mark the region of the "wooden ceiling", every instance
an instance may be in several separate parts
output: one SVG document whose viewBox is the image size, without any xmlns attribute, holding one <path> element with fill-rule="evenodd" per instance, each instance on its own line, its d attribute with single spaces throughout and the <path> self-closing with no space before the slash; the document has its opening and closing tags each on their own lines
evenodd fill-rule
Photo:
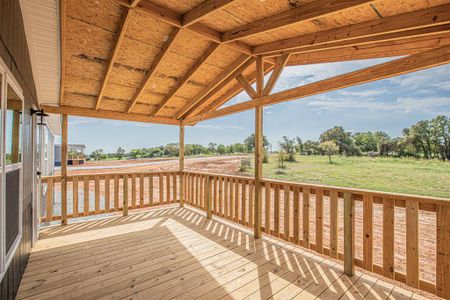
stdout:
<svg viewBox="0 0 450 300">
<path fill-rule="evenodd" d="M 414 71 L 446 63 L 450 60 L 450 0 L 205 0 L 61 0 L 61 37 L 62 71 L 60 106 L 43 106 L 49 112 L 84 116 L 169 124 L 194 124 L 201 120 L 249 109 L 259 105 L 266 105 Z M 409 55 L 409 61 L 392 63 L 377 69 L 370 68 L 344 78 L 332 78 L 327 82 L 271 95 L 272 89 L 285 66 Z M 219 108 L 244 89 L 251 100 L 239 106 Z M 268 72 L 272 74 L 266 84 L 259 83 L 256 92 L 251 84 Z"/>
</svg>

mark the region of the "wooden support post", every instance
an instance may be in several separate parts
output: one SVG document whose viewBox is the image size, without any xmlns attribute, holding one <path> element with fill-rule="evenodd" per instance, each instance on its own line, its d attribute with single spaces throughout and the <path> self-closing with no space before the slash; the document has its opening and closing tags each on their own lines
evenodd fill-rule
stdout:
<svg viewBox="0 0 450 300">
<path fill-rule="evenodd" d="M 255 198 L 254 196 L 255 202 L 253 206 L 254 210 L 254 238 L 261 238 L 262 202 L 262 185 L 261 185 L 263 166 L 262 167 L 263 155 L 263 107 L 258 105 L 255 109 Z M 264 81 L 264 77 L 263 62 L 261 56 L 258 56 L 256 60 L 257 80 L 256 82 L 257 84 L 256 88 L 258 96 L 262 96 L 263 90 Z"/>
<path fill-rule="evenodd" d="M 344 272 L 346 275 L 353 276 L 355 272 L 354 255 L 355 250 L 354 247 L 354 223 L 355 225 L 354 218 L 354 205 L 351 193 L 344 193 Z"/>
<path fill-rule="evenodd" d="M 61 157 L 61 175 L 62 179 L 61 184 L 61 225 L 67 225 L 67 171 L 68 149 L 68 117 L 65 113 L 62 117 L 62 134 Z"/>
<path fill-rule="evenodd" d="M 437 204 L 436 221 L 437 226 L 436 235 L 437 244 L 436 249 L 436 295 L 445 299 L 450 299 L 450 228 L 450 204 Z"/>
<path fill-rule="evenodd" d="M 207 215 L 207 219 L 211 219 L 212 217 L 212 206 L 211 187 L 211 179 L 209 175 L 206 176 L 205 191 L 205 206 Z"/>
<path fill-rule="evenodd" d="M 181 127 L 180 125 L 179 138 L 179 158 L 180 186 L 180 207 L 184 207 L 184 183 L 183 178 L 184 178 L 183 174 L 184 170 L 184 135 L 185 130 L 183 124 Z"/>
</svg>

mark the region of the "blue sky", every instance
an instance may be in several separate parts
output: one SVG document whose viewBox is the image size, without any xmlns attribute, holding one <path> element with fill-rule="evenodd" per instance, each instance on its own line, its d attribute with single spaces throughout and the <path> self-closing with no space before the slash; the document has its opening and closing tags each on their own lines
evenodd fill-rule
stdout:
<svg viewBox="0 0 450 300">
<path fill-rule="evenodd" d="M 304 140 L 310 139 L 316 140 L 323 131 L 336 125 L 340 125 L 350 132 L 383 130 L 392 136 L 401 135 L 402 129 L 420 120 L 432 118 L 439 114 L 450 116 L 450 64 L 396 77 L 284 103 L 270 106 L 264 109 L 264 132 L 275 149 L 282 135 L 299 136 Z M 87 153 L 100 148 L 113 153 L 119 145 L 128 150 L 135 148 L 156 146 L 178 141 L 178 127 L 174 126 L 147 124 L 131 122 L 75 117 L 69 117 L 69 143 L 79 143 L 87 145 Z M 254 111 L 249 111 L 199 123 L 195 126 L 186 128 L 186 143 L 197 143 L 206 145 L 210 141 L 220 144 L 227 144 L 239 142 L 254 131 Z M 285 69 L 276 86 L 274 92 L 292 88 L 387 61 L 387 59 L 375 59 L 371 60 L 289 67 Z M 250 99 L 244 92 L 232 99 L 226 106 Z"/>
</svg>

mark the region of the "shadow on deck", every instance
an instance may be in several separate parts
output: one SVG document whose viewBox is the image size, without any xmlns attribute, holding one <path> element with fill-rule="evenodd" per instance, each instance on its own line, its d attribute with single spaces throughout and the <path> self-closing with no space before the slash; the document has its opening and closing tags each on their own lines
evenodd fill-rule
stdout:
<svg viewBox="0 0 450 300">
<path fill-rule="evenodd" d="M 354 277 L 344 276 L 341 263 L 270 237 L 254 240 L 252 232 L 220 219 L 206 220 L 203 213 L 190 208 L 167 207 L 131 214 L 126 217 L 115 217 L 43 229 L 39 240 L 33 250 L 17 296 L 18 299 L 124 299 L 191 299 L 195 298 L 208 299 L 266 299 L 272 297 L 280 299 L 353 299 L 422 298 L 408 290 L 363 272 L 357 272 Z"/>
</svg>

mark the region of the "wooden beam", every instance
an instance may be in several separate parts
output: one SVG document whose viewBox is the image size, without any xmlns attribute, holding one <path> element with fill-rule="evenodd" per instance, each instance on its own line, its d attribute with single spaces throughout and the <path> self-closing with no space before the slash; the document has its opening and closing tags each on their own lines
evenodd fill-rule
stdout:
<svg viewBox="0 0 450 300">
<path fill-rule="evenodd" d="M 256 61 L 256 84 L 258 97 L 260 97 L 263 95 L 264 83 L 264 76 L 263 61 L 261 56 L 257 56 Z"/>
<path fill-rule="evenodd" d="M 226 7 L 235 1 L 233 0 L 208 0 L 203 2 L 183 15 L 182 20 L 183 26 L 188 26 L 200 20 L 217 11 Z"/>
<path fill-rule="evenodd" d="M 272 91 L 282 72 L 288 61 L 290 57 L 290 53 L 286 53 L 281 55 L 281 57 L 277 58 L 277 62 L 275 68 L 272 73 L 263 91 L 261 96 L 269 95 Z"/>
<path fill-rule="evenodd" d="M 213 97 L 218 93 L 227 85 L 233 80 L 234 80 L 236 76 L 244 71 L 254 62 L 254 58 L 250 58 L 232 73 L 227 76 L 225 80 L 224 80 L 212 90 L 201 100 L 186 114 L 185 118 L 192 116 L 200 112 L 202 106 Z"/>
<path fill-rule="evenodd" d="M 76 107 L 70 106 L 59 106 L 41 105 L 40 107 L 46 112 L 50 113 L 59 114 L 64 114 L 78 116 L 106 119 L 121 120 L 139 122 L 151 123 L 171 125 L 179 125 L 182 123 L 177 120 L 164 117 L 153 117 L 146 115 L 141 114 L 127 113 L 115 111 L 101 110 L 95 110 L 91 108 Z"/>
<path fill-rule="evenodd" d="M 345 39 L 341 41 L 333 42 L 310 46 L 303 46 L 287 50 L 283 50 L 276 52 L 272 52 L 268 54 L 265 54 L 265 57 L 282 55 L 287 53 L 294 54 L 307 53 L 328 50 L 332 50 L 350 47 L 357 49 L 357 47 L 378 42 L 383 42 L 405 40 L 410 40 L 416 38 L 432 38 L 444 34 L 450 33 L 450 24 L 441 25 L 428 27 L 408 30 L 372 36 L 367 36 L 354 39 Z"/>
<path fill-rule="evenodd" d="M 171 101 L 176 94 L 197 72 L 213 54 L 218 48 L 220 44 L 212 44 L 193 65 L 179 82 L 179 84 L 170 91 L 167 97 L 163 100 L 155 111 L 152 115 L 158 115 L 165 106 L 165 105 Z"/>
<path fill-rule="evenodd" d="M 204 88 L 189 102 L 178 112 L 176 118 L 179 119 L 183 117 L 186 113 L 198 103 L 212 90 L 227 78 L 231 74 L 236 71 L 239 67 L 249 60 L 249 56 L 242 55 L 226 69 L 209 84 Z"/>
<path fill-rule="evenodd" d="M 238 94 L 243 90 L 240 84 L 238 83 L 232 87 L 207 107 L 203 109 L 201 113 L 205 113 L 210 112 L 215 110 L 234 97 Z M 256 80 L 256 71 L 253 71 L 248 77 L 249 83 L 252 84 L 257 81 Z M 269 64 L 265 63 L 265 69 L 264 73 L 266 74 L 270 72 L 274 67 L 274 65 Z"/>
<path fill-rule="evenodd" d="M 246 78 L 241 74 L 236 75 L 236 79 L 242 87 L 246 92 L 252 99 L 257 98 L 258 94 L 257 93 Z"/>
<path fill-rule="evenodd" d="M 344 273 L 349 276 L 353 276 L 355 272 L 355 265 L 354 261 L 355 255 L 355 208 L 354 201 L 351 193 L 344 193 L 344 247 Z"/>
<path fill-rule="evenodd" d="M 251 109 L 259 105 L 270 105 L 306 97 L 374 81 L 404 74 L 445 64 L 450 62 L 450 46 L 446 46 L 435 49 L 392 61 L 370 67 L 364 69 L 341 75 L 295 88 L 230 106 L 185 120 L 186 124 L 194 123 L 201 120 L 214 118 Z"/>
<path fill-rule="evenodd" d="M 122 42 L 125 36 L 125 33 L 133 14 L 133 10 L 125 8 L 125 10 L 118 36 L 117 37 L 108 65 L 107 70 L 102 81 L 101 86 L 100 92 L 98 96 L 95 109 L 98 110 L 100 106 L 106 87 L 107 83 L 112 71 Z"/>
<path fill-rule="evenodd" d="M 64 104 L 65 78 L 66 56 L 66 47 L 67 43 L 66 38 L 66 28 L 67 30 L 66 20 L 67 16 L 66 15 L 66 0 L 61 0 L 60 3 L 60 35 L 61 51 L 60 49 L 61 55 L 61 66 L 60 83 L 59 104 L 62 105 Z"/>
<path fill-rule="evenodd" d="M 289 66 L 334 62 L 358 60 L 375 58 L 401 56 L 406 56 L 419 53 L 450 44 L 450 34 L 441 34 L 430 37 L 422 37 L 383 42 L 379 42 L 355 46 L 344 47 L 336 51 L 336 49 L 308 52 L 306 53 L 292 54 L 287 64 Z"/>
<path fill-rule="evenodd" d="M 130 6 L 131 8 L 135 8 L 139 3 L 141 0 L 132 0 Z"/>
<path fill-rule="evenodd" d="M 174 28 L 167 41 L 163 43 L 162 47 L 159 53 L 154 60 L 150 68 L 147 72 L 146 76 L 140 87 L 137 90 L 133 97 L 130 105 L 127 111 L 129 114 L 133 108 L 136 104 L 140 96 L 142 95 L 152 78 L 155 74 L 163 59 L 169 52 L 181 30 L 178 28 Z"/>
<path fill-rule="evenodd" d="M 253 50 L 254 54 L 262 54 L 288 50 L 296 48 L 307 47 L 323 44 L 379 35 L 420 28 L 424 27 L 442 25 L 450 23 L 450 4 L 447 4 L 422 10 L 402 14 L 375 20 L 349 25 L 328 30 L 299 36 L 267 43 L 255 46 Z"/>
<path fill-rule="evenodd" d="M 68 152 L 68 117 L 67 113 L 62 115 L 61 131 L 62 135 L 61 144 L 61 176 L 62 180 L 61 185 L 61 225 L 67 225 L 67 191 L 68 193 L 67 184 L 67 174 Z"/>
<path fill-rule="evenodd" d="M 335 13 L 336 13 L 373 2 L 373 0 L 349 0 L 345 1 L 335 0 L 319 0 L 304 4 L 301 4 L 297 7 L 253 22 L 245 25 L 239 26 L 222 34 L 222 40 L 226 42 L 233 41 L 251 36 L 257 34 L 276 29 L 301 22 L 309 21 Z"/>
<path fill-rule="evenodd" d="M 255 109 L 255 172 L 254 176 L 255 180 L 255 194 L 254 203 L 251 209 L 254 209 L 254 238 L 261 238 L 262 214 L 262 187 L 261 183 L 263 176 L 263 111 L 263 107 L 258 105 Z M 262 91 L 262 87 L 258 90 Z M 258 95 L 262 95 L 261 93 Z"/>
</svg>

